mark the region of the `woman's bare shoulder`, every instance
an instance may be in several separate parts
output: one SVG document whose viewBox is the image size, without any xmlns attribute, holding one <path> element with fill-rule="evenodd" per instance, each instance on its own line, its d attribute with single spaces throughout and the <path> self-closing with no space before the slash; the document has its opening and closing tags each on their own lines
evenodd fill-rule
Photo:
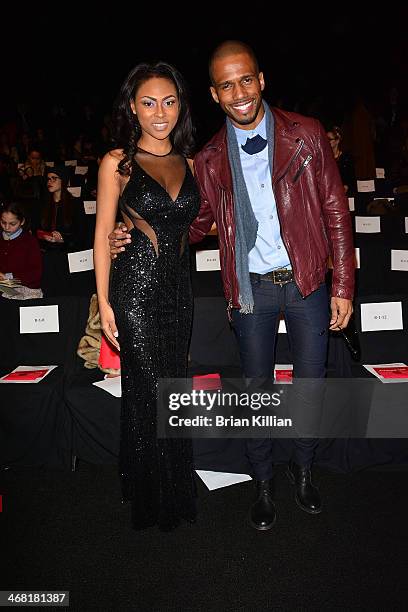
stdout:
<svg viewBox="0 0 408 612">
<path fill-rule="evenodd" d="M 125 156 L 123 149 L 112 149 L 114 150 L 110 150 L 106 155 L 110 156 L 117 160 L 117 161 L 121 161 Z"/>
<path fill-rule="evenodd" d="M 118 164 L 125 156 L 123 150 L 124 149 L 115 149 L 108 151 L 103 157 L 101 163 L 114 164 Z"/>
<path fill-rule="evenodd" d="M 123 149 L 113 149 L 105 154 L 102 159 L 100 163 L 100 170 L 102 169 L 117 171 L 119 162 L 123 159 L 124 156 Z"/>
</svg>

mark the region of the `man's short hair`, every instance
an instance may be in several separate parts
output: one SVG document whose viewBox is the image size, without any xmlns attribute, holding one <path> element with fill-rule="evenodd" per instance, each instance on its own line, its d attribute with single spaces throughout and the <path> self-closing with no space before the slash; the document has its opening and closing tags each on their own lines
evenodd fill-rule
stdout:
<svg viewBox="0 0 408 612">
<path fill-rule="evenodd" d="M 211 83 L 214 84 L 213 75 L 213 65 L 216 60 L 241 53 L 247 53 L 253 61 L 256 68 L 257 73 L 259 73 L 259 68 L 256 56 L 252 48 L 247 43 L 236 40 L 227 40 L 218 45 L 211 54 L 209 61 L 208 67 Z"/>
</svg>

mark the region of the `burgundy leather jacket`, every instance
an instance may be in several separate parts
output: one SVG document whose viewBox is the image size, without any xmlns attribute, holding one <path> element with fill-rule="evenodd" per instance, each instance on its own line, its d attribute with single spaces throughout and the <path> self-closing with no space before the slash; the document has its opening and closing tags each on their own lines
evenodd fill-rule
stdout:
<svg viewBox="0 0 408 612">
<path fill-rule="evenodd" d="M 275 121 L 274 163 L 272 182 L 280 224 L 282 237 L 290 259 L 296 283 L 301 293 L 305 297 L 314 291 L 325 279 L 329 254 L 333 263 L 332 296 L 353 299 L 355 259 L 353 244 L 351 222 L 347 199 L 334 157 L 322 125 L 315 119 L 271 107 Z M 190 242 L 197 242 L 203 239 L 215 220 L 218 230 L 221 270 L 225 295 L 230 308 L 238 308 L 238 284 L 235 269 L 235 227 L 232 180 L 227 151 L 226 125 L 220 130 L 194 158 L 195 175 L 201 194 L 201 205 L 199 215 L 190 227 Z"/>
</svg>

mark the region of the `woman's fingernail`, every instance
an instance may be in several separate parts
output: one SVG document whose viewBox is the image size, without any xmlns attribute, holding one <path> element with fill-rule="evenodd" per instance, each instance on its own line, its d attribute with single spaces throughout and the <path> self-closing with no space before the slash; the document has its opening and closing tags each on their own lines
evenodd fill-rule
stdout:
<svg viewBox="0 0 408 612">
<path fill-rule="evenodd" d="M 113 334 L 116 339 L 118 337 L 118 333 L 116 330 Z"/>
</svg>

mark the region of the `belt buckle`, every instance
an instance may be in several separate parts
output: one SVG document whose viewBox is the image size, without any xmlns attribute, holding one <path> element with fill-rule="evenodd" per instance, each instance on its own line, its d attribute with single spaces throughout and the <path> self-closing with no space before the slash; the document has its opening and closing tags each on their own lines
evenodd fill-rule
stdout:
<svg viewBox="0 0 408 612">
<path fill-rule="evenodd" d="M 274 270 L 273 273 L 273 283 L 276 284 L 280 285 L 281 288 L 284 284 L 286 284 L 290 282 L 290 280 L 277 280 L 277 279 L 280 273 L 281 274 L 285 271 L 286 273 L 286 270 Z"/>
</svg>

